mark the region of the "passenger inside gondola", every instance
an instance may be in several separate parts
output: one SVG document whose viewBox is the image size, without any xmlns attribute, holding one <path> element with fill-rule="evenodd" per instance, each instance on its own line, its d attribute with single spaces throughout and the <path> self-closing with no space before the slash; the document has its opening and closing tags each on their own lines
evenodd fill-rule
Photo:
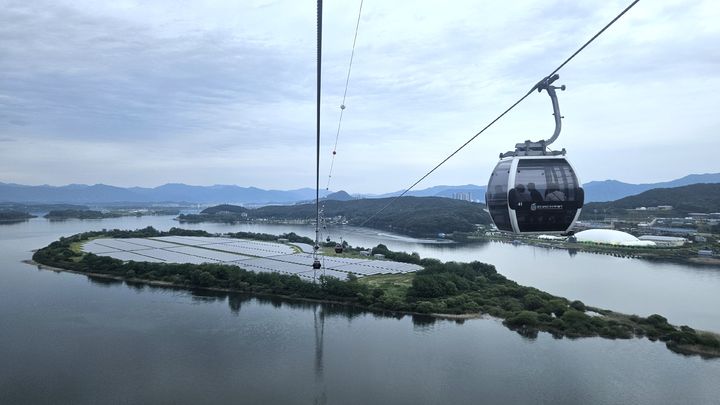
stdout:
<svg viewBox="0 0 720 405">
<path fill-rule="evenodd" d="M 565 201 L 566 199 L 565 193 L 564 193 L 558 188 L 557 184 L 549 184 L 547 189 L 545 193 L 545 201 L 558 202 Z"/>
<path fill-rule="evenodd" d="M 528 192 L 523 184 L 519 184 L 514 188 L 516 189 L 517 199 L 518 202 L 528 202 L 532 201 L 532 198 L 529 192 Z"/>
<path fill-rule="evenodd" d="M 532 202 L 543 202 L 544 200 L 541 193 L 536 189 L 535 183 L 532 183 L 532 182 L 527 184 L 528 191 L 531 197 Z"/>
</svg>

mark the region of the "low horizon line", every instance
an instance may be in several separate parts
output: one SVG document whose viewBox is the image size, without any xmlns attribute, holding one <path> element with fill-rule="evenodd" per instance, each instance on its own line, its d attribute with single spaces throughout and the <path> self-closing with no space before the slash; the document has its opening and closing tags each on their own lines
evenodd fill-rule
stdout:
<svg viewBox="0 0 720 405">
<path fill-rule="evenodd" d="M 236 184 L 208 184 L 204 185 L 183 183 L 184 182 L 169 182 L 154 186 L 141 186 L 135 185 L 129 186 L 125 186 L 102 183 L 86 184 L 88 183 L 69 183 L 58 185 L 45 183 L 41 184 L 24 184 L 12 182 L 6 182 L 0 181 L 0 184 L 7 185 L 13 185 L 29 187 L 53 187 L 58 188 L 72 186 L 85 186 L 90 187 L 99 185 L 126 189 L 135 188 L 155 189 L 163 186 L 172 185 L 180 185 L 194 187 L 209 187 L 224 186 L 244 188 L 254 188 L 265 191 L 294 191 L 306 189 L 315 190 L 315 187 L 303 187 L 291 189 L 267 188 L 252 185 L 244 186 Z M 720 172 L 707 172 L 705 173 L 692 173 L 679 177 L 668 180 L 658 180 L 653 182 L 633 183 L 615 179 L 593 180 L 582 183 L 584 184 L 614 181 L 626 184 L 635 185 L 652 184 L 668 182 L 679 180 L 691 176 L 716 175 L 720 175 Z M 401 192 L 406 189 L 397 189 L 392 191 L 380 192 L 356 192 L 350 193 L 345 189 L 341 189 L 334 191 L 321 188 L 321 192 L 326 191 L 329 193 L 344 191 L 352 195 L 380 195 Z M 486 185 L 481 185 L 470 183 L 458 185 L 440 184 L 430 185 L 421 189 L 416 189 L 415 191 L 436 187 L 458 187 L 467 186 L 486 187 Z"/>
</svg>

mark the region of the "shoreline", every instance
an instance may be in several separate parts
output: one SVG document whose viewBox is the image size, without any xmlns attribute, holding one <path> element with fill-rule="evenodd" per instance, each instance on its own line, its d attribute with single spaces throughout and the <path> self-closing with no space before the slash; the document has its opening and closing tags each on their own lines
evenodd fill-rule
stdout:
<svg viewBox="0 0 720 405">
<path fill-rule="evenodd" d="M 290 301 L 310 303 L 340 305 L 361 310 L 371 314 L 398 315 L 406 315 L 430 318 L 437 320 L 460 321 L 475 319 L 490 319 L 498 321 L 504 324 L 502 318 L 480 312 L 476 313 L 463 314 L 422 313 L 416 312 L 392 310 L 375 310 L 363 305 L 341 301 L 307 298 L 278 294 L 250 292 L 218 287 L 190 287 L 163 281 L 130 278 L 99 273 L 83 272 L 46 265 L 27 258 L 21 262 L 33 266 L 41 270 L 53 271 L 58 273 L 62 272 L 109 280 L 183 290 L 191 292 L 195 290 L 239 294 L 243 294 L 254 297 L 261 297 L 278 298 Z M 707 360 L 720 358 L 720 352 L 697 345 L 680 344 L 665 342 L 668 349 L 677 354 L 684 356 L 698 356 Z M 589 338 L 593 337 L 607 339 L 596 334 L 595 336 L 563 336 L 568 339 Z M 630 315 L 611 311 L 613 317 L 620 318 L 629 318 Z M 716 332 L 700 330 L 701 332 L 720 337 Z M 556 336 L 553 332 L 548 330 L 538 329 L 537 332 L 544 332 Z M 635 336 L 631 339 L 645 339 L 641 336 Z M 654 339 L 648 339 L 652 342 L 658 342 Z M 589 311 L 596 308 L 588 307 Z M 508 329 L 518 332 L 515 328 Z"/>
<path fill-rule="evenodd" d="M 574 251 L 578 253 L 585 253 L 610 256 L 622 258 L 635 259 L 658 263 L 663 263 L 684 265 L 702 268 L 709 268 L 720 269 L 720 258 L 713 257 L 699 256 L 668 257 L 657 252 L 624 250 L 614 250 L 613 246 L 589 245 L 578 243 L 571 246 L 564 242 L 556 244 L 546 241 L 538 241 L 534 240 L 520 239 L 520 245 L 524 245 L 552 250 Z M 494 237 L 475 237 L 459 243 L 488 242 L 497 242 L 501 243 L 512 244 L 514 239 L 510 238 Z"/>
<path fill-rule="evenodd" d="M 62 272 L 81 275 L 109 280 L 121 281 L 167 288 L 181 289 L 187 291 L 197 290 L 239 294 L 245 294 L 253 296 L 282 298 L 287 300 L 325 304 L 341 305 L 352 308 L 360 309 L 370 313 L 381 314 L 398 314 L 415 316 L 430 317 L 442 320 L 461 320 L 490 318 L 500 320 L 502 319 L 481 313 L 473 314 L 458 314 L 424 313 L 392 310 L 378 311 L 372 309 L 368 307 L 347 302 L 341 301 L 316 299 L 277 294 L 249 292 L 226 288 L 212 287 L 194 287 L 190 288 L 186 286 L 164 281 L 129 278 L 99 273 L 83 272 L 46 265 L 30 259 L 21 260 L 22 263 L 34 266 L 41 270 L 47 270 L 55 272 Z"/>
</svg>

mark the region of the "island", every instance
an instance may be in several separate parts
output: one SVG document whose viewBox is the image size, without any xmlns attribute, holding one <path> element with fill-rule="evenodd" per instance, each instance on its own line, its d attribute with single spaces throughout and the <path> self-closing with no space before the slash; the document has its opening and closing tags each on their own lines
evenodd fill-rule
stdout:
<svg viewBox="0 0 720 405">
<path fill-rule="evenodd" d="M 52 220 L 83 219 L 98 219 L 117 218 L 125 216 L 163 215 L 177 215 L 180 211 L 177 209 L 171 209 L 165 208 L 163 209 L 130 209 L 106 211 L 102 211 L 86 209 L 66 209 L 52 210 L 43 217 Z"/>
<path fill-rule="evenodd" d="M 25 221 L 31 218 L 37 217 L 26 212 L 14 210 L 0 210 L 0 223 L 15 223 Z"/>
<path fill-rule="evenodd" d="M 720 338 L 717 334 L 669 324 L 666 318 L 656 314 L 646 317 L 622 314 L 549 294 L 532 287 L 522 286 L 498 273 L 493 265 L 479 262 L 461 263 L 422 258 L 418 255 L 392 251 L 381 244 L 370 250 L 346 246 L 340 254 L 346 257 L 376 255 L 395 262 L 408 263 L 419 266 L 420 270 L 409 273 L 372 275 L 361 278 L 348 272 L 346 279 L 321 275 L 315 280 L 304 280 L 296 274 L 283 274 L 278 271 L 258 272 L 247 270 L 238 265 L 207 263 L 156 263 L 144 261 L 123 260 L 85 252 L 82 245 L 98 238 L 157 238 L 171 236 L 217 237 L 205 231 L 173 228 L 165 233 L 149 227 L 135 231 L 119 230 L 88 232 L 62 238 L 35 252 L 32 262 L 60 271 L 70 271 L 90 276 L 190 289 L 205 289 L 277 296 L 285 298 L 339 303 L 375 312 L 423 315 L 442 318 L 467 318 L 490 316 L 501 319 L 504 325 L 526 337 L 533 338 L 540 332 L 547 332 L 558 338 L 602 337 L 612 339 L 626 339 L 641 337 L 664 342 L 669 349 L 678 353 L 713 358 L 720 357 Z M 289 234 L 279 236 L 241 232 L 221 236 L 240 240 L 281 241 L 300 245 L 314 243 L 311 239 Z M 335 253 L 330 250 L 322 252 L 329 257 Z M 330 242 L 324 246 L 329 249 L 336 243 Z"/>
<path fill-rule="evenodd" d="M 62 210 L 52 210 L 43 217 L 52 220 L 81 219 L 95 219 L 116 218 L 121 216 L 118 214 L 93 210 L 73 209 L 64 209 Z"/>
</svg>

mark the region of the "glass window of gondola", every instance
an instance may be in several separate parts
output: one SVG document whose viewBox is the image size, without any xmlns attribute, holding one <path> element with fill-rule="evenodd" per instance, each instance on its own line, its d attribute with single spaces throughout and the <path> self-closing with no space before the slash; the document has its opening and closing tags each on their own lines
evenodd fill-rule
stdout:
<svg viewBox="0 0 720 405">
<path fill-rule="evenodd" d="M 534 187 L 537 193 L 530 192 L 534 195 L 533 200 L 542 201 L 548 200 L 575 201 L 577 198 L 578 181 L 573 169 L 565 159 L 521 159 L 518 163 L 515 185 L 523 184 L 529 190 Z"/>
<path fill-rule="evenodd" d="M 564 159 L 521 159 L 518 163 L 515 181 L 515 190 L 525 189 L 528 198 L 517 203 L 515 211 L 520 232 L 564 231 L 570 227 L 576 214 L 582 203 L 582 191 L 579 191 L 579 184 L 574 172 L 568 162 Z"/>
<path fill-rule="evenodd" d="M 486 192 L 486 200 L 487 206 L 494 223 L 499 230 L 512 231 L 512 227 L 509 214 L 507 201 L 509 172 L 510 172 L 511 160 L 500 161 L 491 175 Z"/>
</svg>

